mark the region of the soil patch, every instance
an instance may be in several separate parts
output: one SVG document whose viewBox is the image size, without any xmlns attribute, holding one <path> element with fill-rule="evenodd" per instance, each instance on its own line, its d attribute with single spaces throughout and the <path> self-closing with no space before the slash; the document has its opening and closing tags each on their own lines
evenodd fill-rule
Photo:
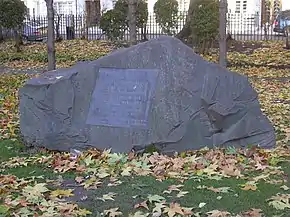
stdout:
<svg viewBox="0 0 290 217">
<path fill-rule="evenodd" d="M 42 68 L 36 69 L 24 69 L 26 70 L 15 69 L 1 65 L 0 66 L 0 74 L 32 74 L 30 75 L 46 72 L 44 71 L 48 71 L 45 69 L 40 69 Z"/>
<path fill-rule="evenodd" d="M 230 52 L 235 52 L 247 54 L 251 54 L 257 49 L 269 47 L 267 48 L 271 47 L 260 42 L 253 42 L 243 41 L 231 40 L 229 41 L 228 42 L 229 45 L 228 50 Z"/>
</svg>

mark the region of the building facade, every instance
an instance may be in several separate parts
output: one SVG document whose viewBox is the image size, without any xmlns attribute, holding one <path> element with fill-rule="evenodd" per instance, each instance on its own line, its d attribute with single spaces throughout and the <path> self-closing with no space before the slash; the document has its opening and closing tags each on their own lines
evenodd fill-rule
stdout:
<svg viewBox="0 0 290 217">
<path fill-rule="evenodd" d="M 262 6 L 267 0 L 228 0 L 228 7 L 229 13 L 239 14 L 243 13 L 250 14 L 257 14 L 257 13 L 261 14 L 262 10 Z M 54 0 L 55 9 L 57 13 L 64 14 L 76 14 L 83 13 L 85 9 L 85 0 Z M 45 0 L 23 0 L 25 4 L 28 8 L 29 14 L 31 16 L 36 15 L 34 16 L 41 15 L 46 15 L 46 5 Z M 285 10 L 290 9 L 290 0 L 270 0 L 272 7 L 275 12 L 280 9 Z M 112 9 L 116 1 L 117 0 L 101 0 L 101 10 L 105 10 Z M 179 11 L 187 11 L 189 6 L 190 0 L 178 0 L 179 6 Z M 148 9 L 149 13 L 153 13 L 153 7 L 157 0 L 147 0 L 148 4 Z"/>
<path fill-rule="evenodd" d="M 84 12 L 85 8 L 85 0 L 54 0 L 54 8 L 57 14 L 80 14 Z M 46 4 L 45 0 L 23 0 L 28 9 L 29 16 L 45 16 L 47 15 L 47 11 Z"/>
<path fill-rule="evenodd" d="M 261 0 L 228 0 L 228 12 L 230 13 L 243 14 L 241 13 L 248 14 L 255 14 L 260 12 L 261 4 Z"/>
<path fill-rule="evenodd" d="M 281 0 L 282 10 L 290 10 L 290 0 Z"/>
</svg>

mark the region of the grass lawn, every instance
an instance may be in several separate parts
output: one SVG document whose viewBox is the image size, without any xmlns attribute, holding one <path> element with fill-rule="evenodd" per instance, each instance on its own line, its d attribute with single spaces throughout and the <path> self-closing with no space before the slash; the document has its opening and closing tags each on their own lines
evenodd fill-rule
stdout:
<svg viewBox="0 0 290 217">
<path fill-rule="evenodd" d="M 90 150 L 75 160 L 67 153 L 50 152 L 46 150 L 32 150 L 25 148 L 18 139 L 18 107 L 17 90 L 27 78 L 38 75 L 1 73 L 0 85 L 0 216 L 31 216 L 35 217 L 62 216 L 162 216 L 259 217 L 264 216 L 269 217 L 290 216 L 290 186 L 289 182 L 290 164 L 290 51 L 284 50 L 281 43 L 275 42 L 251 43 L 253 42 L 234 44 L 229 53 L 229 68 L 249 76 L 250 81 L 257 91 L 263 111 L 274 124 L 277 136 L 277 147 L 273 150 L 264 150 L 253 147 L 243 150 L 233 148 L 209 150 L 205 149 L 172 157 L 164 156 L 157 153 L 138 155 L 131 153 L 127 155 L 111 153 L 107 151 Z M 57 43 L 57 59 L 59 68 L 69 66 L 80 60 L 92 60 L 109 52 L 115 47 L 104 42 L 75 40 Z M 8 71 L 45 68 L 46 62 L 45 45 L 35 44 L 23 47 L 23 53 L 17 54 L 13 52 L 9 43 L 0 44 L 0 66 L 9 67 Z M 216 62 L 217 56 L 213 54 L 204 58 Z"/>
</svg>

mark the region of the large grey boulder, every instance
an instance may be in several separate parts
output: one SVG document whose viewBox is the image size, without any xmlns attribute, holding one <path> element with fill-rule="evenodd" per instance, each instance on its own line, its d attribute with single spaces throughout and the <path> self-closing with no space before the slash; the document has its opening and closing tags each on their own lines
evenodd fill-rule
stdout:
<svg viewBox="0 0 290 217">
<path fill-rule="evenodd" d="M 267 118 L 261 112 L 256 92 L 251 86 L 246 77 L 222 68 L 218 65 L 206 61 L 177 39 L 165 36 L 124 49 L 118 50 L 94 61 L 80 63 L 69 69 L 61 69 L 46 73 L 39 77 L 28 80 L 20 92 L 20 128 L 25 143 L 54 150 L 67 151 L 71 149 L 81 149 L 93 148 L 106 149 L 111 148 L 113 152 L 128 152 L 132 150 L 143 150 L 147 145 L 154 144 L 163 152 L 192 150 L 204 147 L 213 147 L 230 146 L 245 147 L 249 145 L 259 145 L 264 148 L 271 148 L 275 146 L 275 136 L 273 127 Z"/>
</svg>

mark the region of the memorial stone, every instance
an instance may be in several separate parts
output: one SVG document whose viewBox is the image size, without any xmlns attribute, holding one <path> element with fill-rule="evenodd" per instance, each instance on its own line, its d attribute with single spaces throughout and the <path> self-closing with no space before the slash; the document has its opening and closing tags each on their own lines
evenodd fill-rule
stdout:
<svg viewBox="0 0 290 217">
<path fill-rule="evenodd" d="M 162 152 L 178 152 L 203 148 L 229 146 L 246 147 L 250 145 L 258 145 L 264 148 L 271 148 L 275 146 L 275 138 L 274 129 L 267 117 L 261 111 L 257 94 L 245 76 L 227 70 L 213 63 L 209 63 L 176 38 L 164 36 L 127 48 L 119 50 L 93 61 L 80 63 L 68 69 L 60 69 L 45 73 L 39 77 L 28 80 L 20 92 L 20 128 L 23 139 L 27 145 L 45 147 L 52 150 L 67 151 L 74 149 L 82 150 L 89 148 L 107 149 L 111 148 L 113 152 L 124 152 L 145 150 L 146 146 L 153 144 Z"/>
</svg>

